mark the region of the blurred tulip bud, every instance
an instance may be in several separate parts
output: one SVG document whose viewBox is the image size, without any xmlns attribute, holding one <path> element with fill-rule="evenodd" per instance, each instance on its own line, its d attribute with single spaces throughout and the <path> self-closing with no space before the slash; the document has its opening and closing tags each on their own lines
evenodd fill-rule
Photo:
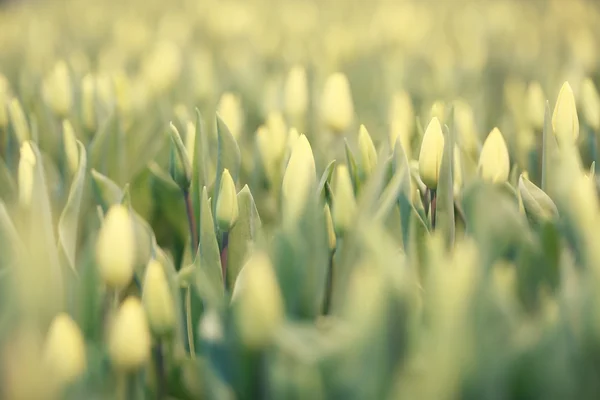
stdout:
<svg viewBox="0 0 600 400">
<path fill-rule="evenodd" d="M 0 73 L 0 128 L 5 128 L 8 124 L 8 117 L 7 110 L 9 99 L 9 92 L 10 88 L 9 83 L 7 79 L 4 75 Z"/>
<path fill-rule="evenodd" d="M 371 137 L 365 126 L 361 125 L 359 130 L 358 141 L 358 145 L 360 154 L 361 166 L 365 178 L 369 176 L 375 168 L 377 164 L 378 159 L 377 152 L 374 145 Z"/>
<path fill-rule="evenodd" d="M 581 103 L 583 116 L 588 124 L 595 130 L 600 130 L 600 97 L 596 87 L 591 79 L 587 78 L 582 82 L 581 93 Z"/>
<path fill-rule="evenodd" d="M 143 60 L 141 72 L 145 83 L 155 95 L 162 93 L 174 85 L 180 75 L 183 63 L 182 58 L 181 51 L 177 45 L 170 41 L 162 40 L 157 42 L 150 52 Z"/>
<path fill-rule="evenodd" d="M 194 123 L 189 120 L 186 125 L 185 145 L 186 153 L 188 156 L 189 161 L 191 166 L 195 165 L 194 164 L 195 149 L 196 131 L 196 127 Z"/>
<path fill-rule="evenodd" d="M 531 126 L 537 130 L 541 130 L 543 128 L 545 116 L 545 106 L 546 98 L 542 88 L 539 82 L 535 81 L 530 83 L 527 89 L 527 113 Z"/>
<path fill-rule="evenodd" d="M 144 366 L 148 361 L 150 357 L 151 345 L 151 337 L 144 309 L 138 298 L 131 296 L 126 298 L 118 310 L 114 320 L 111 321 L 108 344 L 108 352 L 112 363 L 117 370 L 125 372 L 132 372 L 137 370 Z"/>
<path fill-rule="evenodd" d="M 458 133 L 457 140 L 460 145 L 468 154 L 472 155 L 477 154 L 479 147 L 479 141 L 472 108 L 469 104 L 461 100 L 455 102 L 454 107 L 454 113 L 455 123 Z"/>
<path fill-rule="evenodd" d="M 291 153 L 296 142 L 300 136 L 300 134 L 297 129 L 292 127 L 288 132 L 287 141 L 286 146 L 287 144 L 285 159 L 287 160 L 291 154 Z"/>
<path fill-rule="evenodd" d="M 219 101 L 217 111 L 222 120 L 226 124 L 234 138 L 238 141 L 244 127 L 244 116 L 240 98 L 230 92 L 226 92 L 221 97 Z"/>
<path fill-rule="evenodd" d="M 42 89 L 44 100 L 50 107 L 55 114 L 63 118 L 68 115 L 73 103 L 73 96 L 69 70 L 67 64 L 63 61 L 59 61 L 55 65 L 50 74 L 43 80 Z"/>
<path fill-rule="evenodd" d="M 329 250 L 331 251 L 335 250 L 337 242 L 336 239 L 335 228 L 334 228 L 332 216 L 330 208 L 328 204 L 325 204 L 324 208 L 325 220 L 327 229 Z"/>
<path fill-rule="evenodd" d="M 574 95 L 571 87 L 568 82 L 565 82 L 561 88 L 557 99 L 552 118 L 552 123 L 558 142 L 566 144 L 573 143 L 577 140 L 579 133 L 579 123 Z"/>
<path fill-rule="evenodd" d="M 499 183 L 507 181 L 510 173 L 510 162 L 508 150 L 502 134 L 498 128 L 494 128 L 484 142 L 480 155 L 478 169 L 480 174 L 483 179 L 495 183 Z"/>
<path fill-rule="evenodd" d="M 232 297 L 232 306 L 234 307 L 235 319 L 242 342 L 250 348 L 259 348 L 265 346 L 270 341 L 284 319 L 284 309 L 282 297 L 278 282 L 271 261 L 265 252 L 255 252 L 246 263 L 238 275 Z"/>
<path fill-rule="evenodd" d="M 454 154 L 453 177 L 453 189 L 454 195 L 456 198 L 459 194 L 462 186 L 462 172 L 461 154 L 459 148 L 455 143 L 454 150 Z"/>
<path fill-rule="evenodd" d="M 135 239 L 133 223 L 128 209 L 124 205 L 117 204 L 110 207 L 106 215 L 99 233 L 96 244 L 96 259 L 101 277 L 106 285 L 112 288 L 119 289 L 126 287 L 130 282 L 133 277 L 136 252 L 135 249 Z"/>
<path fill-rule="evenodd" d="M 92 75 L 88 74 L 82 79 L 81 88 L 81 114 L 83 123 L 85 128 L 90 131 L 94 131 L 96 128 L 96 93 L 95 80 Z"/>
<path fill-rule="evenodd" d="M 72 383 L 83 374 L 87 366 L 85 342 L 81 331 L 77 325 L 68 314 L 62 313 L 56 316 L 53 320 L 48 331 L 44 348 L 44 360 L 52 373 L 53 378 L 57 380 L 59 385 L 68 385 Z"/>
<path fill-rule="evenodd" d="M 216 210 L 216 218 L 219 228 L 222 232 L 226 232 L 230 231 L 237 221 L 239 215 L 239 211 L 237 199 L 237 194 L 234 182 L 230 174 L 228 169 L 224 169 L 220 182 L 220 185 L 217 199 Z"/>
<path fill-rule="evenodd" d="M 162 337 L 170 335 L 173 331 L 175 326 L 175 304 L 163 266 L 158 260 L 151 259 L 146 268 L 143 290 L 142 300 L 150 328 L 156 337 Z"/>
<path fill-rule="evenodd" d="M 440 121 L 444 121 L 445 119 L 446 109 L 446 105 L 443 101 L 439 100 L 436 100 L 431 106 L 431 108 L 429 112 L 429 115 L 431 119 L 436 118 Z"/>
<path fill-rule="evenodd" d="M 300 118 L 306 114 L 308 107 L 309 98 L 306 71 L 302 66 L 294 66 L 289 70 L 284 86 L 284 105 L 286 116 L 293 120 Z"/>
<path fill-rule="evenodd" d="M 10 102 L 8 108 L 11 122 L 15 135 L 20 143 L 30 139 L 30 131 L 28 122 L 20 102 L 17 98 L 13 98 Z"/>
<path fill-rule="evenodd" d="M 192 168 L 188 153 L 178 130 L 172 122 L 169 130 L 171 141 L 169 168 L 170 176 L 177 184 L 181 190 L 185 191 L 189 190 L 192 178 Z"/>
<path fill-rule="evenodd" d="M 62 126 L 63 128 L 63 140 L 64 152 L 67 163 L 68 168 L 70 173 L 74 174 L 77 170 L 79 162 L 79 151 L 77 143 L 77 138 L 73 127 L 69 120 L 63 120 Z"/>
<path fill-rule="evenodd" d="M 288 131 L 287 125 L 283 116 L 280 112 L 270 112 L 267 117 L 266 125 L 269 131 L 273 149 L 276 151 L 279 157 L 282 157 L 285 149 Z"/>
<path fill-rule="evenodd" d="M 114 98 L 117 110 L 122 116 L 126 116 L 130 114 L 133 109 L 132 79 L 123 71 L 118 71 L 112 78 L 113 87 L 114 91 Z"/>
<path fill-rule="evenodd" d="M 341 164 L 337 166 L 336 171 L 333 191 L 334 195 L 334 200 L 332 214 L 335 230 L 338 236 L 343 236 L 346 231 L 353 225 L 356 216 L 357 206 L 353 188 L 352 182 L 348 168 L 346 165 Z"/>
<path fill-rule="evenodd" d="M 550 197 L 538 187 L 531 182 L 522 174 L 519 179 L 518 184 L 518 188 L 523 204 L 524 209 L 528 215 L 539 220 L 547 220 L 558 216 L 558 211 L 556 206 Z"/>
<path fill-rule="evenodd" d="M 29 141 L 25 141 L 21 146 L 20 151 L 20 158 L 18 168 L 19 198 L 20 203 L 27 208 L 31 203 L 34 186 L 34 182 L 36 163 L 36 157 Z"/>
<path fill-rule="evenodd" d="M 309 196 L 314 193 L 314 189 L 316 184 L 316 170 L 314 158 L 311 146 L 305 135 L 300 135 L 300 137 L 296 140 L 283 177 L 282 190 L 283 214 L 286 219 L 293 223 L 299 217 L 304 210 Z"/>
<path fill-rule="evenodd" d="M 327 128 L 336 134 L 342 134 L 349 129 L 354 117 L 354 108 L 350 86 L 349 82 L 345 74 L 338 72 L 328 77 L 324 87 L 321 102 L 321 111 L 323 122 Z"/>
<path fill-rule="evenodd" d="M 395 146 L 398 137 L 400 138 L 400 142 L 408 159 L 411 159 L 411 152 L 412 148 L 411 144 L 414 133 L 414 126 L 415 118 L 413 105 L 410 96 L 407 92 L 403 91 L 393 95 L 388 115 L 390 128 L 389 137 L 391 147 Z"/>
<path fill-rule="evenodd" d="M 444 145 L 445 142 L 440 123 L 438 117 L 433 117 L 424 134 L 419 155 L 419 175 L 421 179 L 427 187 L 433 190 L 437 189 L 439 177 L 440 168 L 442 160 Z"/>
</svg>

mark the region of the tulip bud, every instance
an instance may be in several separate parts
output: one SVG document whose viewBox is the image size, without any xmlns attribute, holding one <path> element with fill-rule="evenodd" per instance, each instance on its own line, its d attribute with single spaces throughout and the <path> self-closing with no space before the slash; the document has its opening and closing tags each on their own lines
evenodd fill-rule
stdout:
<svg viewBox="0 0 600 400">
<path fill-rule="evenodd" d="M 81 88 L 81 113 L 84 126 L 88 131 L 94 131 L 96 128 L 96 89 L 95 80 L 92 75 L 88 74 L 82 79 Z"/>
<path fill-rule="evenodd" d="M 539 188 L 531 182 L 522 174 L 519 179 L 518 184 L 518 189 L 522 199 L 524 210 L 533 217 L 543 220 L 549 219 L 558 216 L 558 211 L 556 206 L 549 196 Z"/>
<path fill-rule="evenodd" d="M 144 79 L 145 85 L 146 83 L 154 94 L 159 94 L 170 88 L 178 78 L 181 72 L 183 62 L 182 59 L 181 51 L 177 45 L 170 41 L 162 40 L 157 42 L 155 46 L 142 62 L 142 68 L 141 73 Z"/>
<path fill-rule="evenodd" d="M 108 351 L 111 361 L 117 370 L 125 372 L 132 372 L 137 370 L 143 366 L 150 358 L 151 343 L 151 337 L 144 309 L 138 298 L 131 296 L 125 299 L 111 324 L 109 335 L 108 347 Z"/>
<path fill-rule="evenodd" d="M 133 276 L 135 259 L 135 240 L 133 223 L 128 210 L 125 206 L 118 204 L 110 207 L 106 215 L 98 236 L 96 244 L 96 259 L 100 274 L 105 284 L 112 288 L 124 288 L 129 284 Z"/>
<path fill-rule="evenodd" d="M 507 181 L 510 173 L 510 160 L 508 150 L 502 134 L 498 128 L 494 128 L 484 142 L 480 155 L 478 168 L 480 174 L 483 179 L 491 182 L 498 183 Z"/>
<path fill-rule="evenodd" d="M 5 128 L 8 124 L 7 105 L 8 107 L 9 91 L 10 87 L 7 79 L 4 75 L 0 73 L 0 128 Z"/>
<path fill-rule="evenodd" d="M 295 221 L 303 212 L 309 195 L 313 194 L 316 183 L 316 170 L 315 163 L 311 146 L 305 135 L 301 135 L 296 141 L 291 154 L 283 177 L 282 188 L 283 216 L 291 222 Z"/>
<path fill-rule="evenodd" d="M 458 132 L 457 139 L 458 142 L 469 155 L 476 154 L 478 150 L 479 142 L 475 120 L 471 106 L 467 103 L 459 100 L 455 102 L 454 115 L 456 128 Z"/>
<path fill-rule="evenodd" d="M 20 143 L 30 139 L 30 131 L 28 122 L 20 102 L 17 98 L 13 98 L 9 104 L 8 108 L 11 121 L 15 135 Z"/>
<path fill-rule="evenodd" d="M 454 154 L 453 177 L 453 189 L 454 195 L 456 198 L 459 194 L 462 184 L 461 156 L 460 151 L 457 145 L 455 143 L 454 150 Z"/>
<path fill-rule="evenodd" d="M 442 131 L 440 123 L 438 118 L 434 117 L 429 124 L 424 134 L 419 155 L 419 174 L 421 179 L 425 184 L 428 187 L 433 190 L 437 189 L 438 182 L 444 147 L 445 140 Z"/>
<path fill-rule="evenodd" d="M 271 261 L 266 253 L 256 252 L 250 258 L 239 273 L 232 297 L 232 304 L 234 308 L 236 322 L 240 336 L 244 344 L 251 348 L 260 348 L 267 344 L 284 319 L 284 310 L 282 297 L 278 282 Z"/>
<path fill-rule="evenodd" d="M 358 143 L 359 150 L 361 159 L 361 166 L 365 177 L 369 176 L 375 168 L 377 164 L 378 158 L 376 150 L 370 135 L 365 126 L 361 125 L 359 130 Z"/>
<path fill-rule="evenodd" d="M 173 297 L 163 267 L 159 261 L 151 259 L 146 268 L 142 299 L 149 325 L 153 333 L 159 337 L 170 335 L 175 327 L 175 306 Z"/>
<path fill-rule="evenodd" d="M 390 128 L 389 137 L 391 147 L 395 146 L 398 137 L 406 155 L 410 160 L 411 154 L 411 143 L 414 132 L 414 122 L 415 118 L 413 105 L 410 96 L 407 92 L 404 91 L 394 94 L 390 107 L 389 114 L 389 120 Z"/>
<path fill-rule="evenodd" d="M 295 128 L 290 128 L 287 139 L 287 145 L 285 159 L 287 160 L 291 154 L 291 153 L 296 142 L 300 136 L 299 131 Z"/>
<path fill-rule="evenodd" d="M 295 119 L 304 116 L 307 112 L 309 96 L 306 72 L 302 66 L 294 66 L 288 73 L 284 86 L 284 106 L 286 115 L 290 118 Z"/>
<path fill-rule="evenodd" d="M 44 350 L 44 360 L 52 372 L 53 376 L 57 380 L 60 385 L 68 385 L 75 381 L 86 370 L 86 350 L 83 336 L 79 328 L 69 315 L 62 313 L 55 317 L 51 324 L 46 338 Z"/>
<path fill-rule="evenodd" d="M 546 98 L 543 91 L 542 87 L 539 83 L 534 81 L 535 82 L 530 83 L 527 89 L 527 112 L 530 123 L 533 128 L 540 130 L 543 128 L 545 116 L 545 106 Z"/>
<path fill-rule="evenodd" d="M 192 178 L 192 167 L 187 150 L 185 146 L 178 130 L 173 123 L 171 123 L 169 132 L 170 134 L 171 142 L 169 166 L 169 173 L 172 178 L 183 191 L 189 190 Z"/>
<path fill-rule="evenodd" d="M 73 100 L 73 95 L 69 72 L 67 64 L 63 61 L 59 61 L 54 67 L 49 76 L 47 76 L 43 83 L 42 88 L 44 100 L 50 107 L 54 113 L 61 117 L 65 117 L 69 112 L 71 108 Z"/>
<path fill-rule="evenodd" d="M 185 147 L 191 167 L 194 165 L 195 148 L 196 132 L 196 127 L 192 121 L 188 121 L 186 125 Z"/>
<path fill-rule="evenodd" d="M 19 200 L 22 205 L 27 207 L 31 204 L 34 182 L 36 163 L 36 157 L 29 141 L 25 141 L 21 146 L 20 151 L 20 157 L 18 169 L 19 196 Z"/>
<path fill-rule="evenodd" d="M 444 121 L 445 117 L 446 109 L 446 105 L 443 101 L 439 100 L 433 103 L 429 112 L 429 115 L 431 119 L 436 118 L 440 121 Z"/>
<path fill-rule="evenodd" d="M 333 191 L 334 194 L 333 213 L 332 217 L 337 235 L 341 236 L 353 225 L 356 214 L 357 208 L 352 182 L 348 168 L 346 165 L 341 164 L 337 166 Z"/>
<path fill-rule="evenodd" d="M 354 117 L 354 108 L 350 86 L 349 82 L 345 74 L 337 72 L 329 76 L 325 84 L 322 99 L 321 110 L 323 121 L 328 129 L 337 134 L 342 134 L 349 129 Z"/>
<path fill-rule="evenodd" d="M 220 98 L 217 110 L 218 114 L 229 129 L 233 137 L 238 140 L 242 132 L 245 123 L 243 111 L 240 98 L 232 93 L 226 92 Z"/>
<path fill-rule="evenodd" d="M 583 81 L 581 91 L 582 100 L 581 102 L 583 115 L 589 125 L 595 130 L 600 130 L 600 97 L 596 88 L 596 87 L 591 79 L 588 78 Z"/>
<path fill-rule="evenodd" d="M 74 174 L 77 170 L 79 162 L 79 150 L 77 144 L 77 139 L 72 124 L 67 120 L 63 120 L 63 141 L 65 156 L 67 163 L 68 168 L 70 173 Z"/>
<path fill-rule="evenodd" d="M 324 208 L 325 220 L 327 229 L 329 250 L 331 251 L 335 250 L 337 242 L 336 238 L 335 229 L 333 223 L 332 216 L 329 205 L 325 204 Z"/>
<path fill-rule="evenodd" d="M 237 194 L 234 182 L 228 170 L 229 169 L 224 169 L 220 182 L 220 186 L 217 199 L 216 210 L 216 217 L 219 228 L 222 232 L 226 232 L 230 231 L 237 221 L 239 215 L 239 211 L 237 199 Z"/>
<path fill-rule="evenodd" d="M 556 137 L 559 143 L 574 143 L 578 137 L 579 133 L 579 124 L 574 95 L 571 87 L 568 82 L 565 82 L 561 88 L 557 99 L 552 118 L 552 123 Z"/>
</svg>

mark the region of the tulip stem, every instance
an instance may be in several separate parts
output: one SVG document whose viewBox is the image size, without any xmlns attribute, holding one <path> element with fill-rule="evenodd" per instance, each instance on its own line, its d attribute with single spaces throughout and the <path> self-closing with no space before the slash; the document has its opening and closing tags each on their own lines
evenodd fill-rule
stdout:
<svg viewBox="0 0 600 400">
<path fill-rule="evenodd" d="M 333 277 L 334 273 L 333 268 L 334 268 L 333 263 L 335 253 L 335 249 L 329 253 L 329 257 L 328 268 L 326 282 L 325 295 L 323 309 L 323 315 L 328 315 L 330 311 L 332 294 L 333 290 Z"/>
<path fill-rule="evenodd" d="M 196 256 L 197 250 L 199 245 L 199 241 L 192 201 L 189 190 L 184 190 L 183 192 L 186 209 L 186 213 L 190 230 L 192 250 L 192 257 Z M 193 334 L 191 302 L 191 287 L 188 286 L 186 290 L 185 299 L 186 326 L 187 332 L 187 338 L 191 358 L 195 358 L 195 350 Z"/>
<path fill-rule="evenodd" d="M 223 232 L 218 236 L 220 237 L 219 244 L 219 249 L 221 262 L 223 281 L 226 290 L 228 286 L 227 281 L 227 270 L 228 250 L 229 232 Z"/>
<path fill-rule="evenodd" d="M 193 332 L 192 321 L 191 298 L 191 287 L 188 286 L 186 290 L 185 304 L 186 318 L 187 336 L 189 349 L 191 358 L 194 359 L 195 357 L 195 350 Z"/>
<path fill-rule="evenodd" d="M 189 190 L 184 190 L 183 193 L 185 202 L 186 210 L 187 217 L 190 230 L 192 249 L 192 254 L 195 255 L 199 244 L 199 240 L 196 225 L 196 221 L 193 209 L 192 201 Z"/>
<path fill-rule="evenodd" d="M 431 220 L 432 228 L 435 229 L 436 223 L 436 212 L 437 194 L 437 190 L 435 189 L 431 189 L 430 192 L 430 198 L 431 216 Z"/>
<path fill-rule="evenodd" d="M 162 340 L 158 339 L 155 346 L 154 350 L 155 356 L 156 374 L 157 382 L 157 399 L 160 400 L 165 397 L 166 383 L 165 367 Z"/>
</svg>

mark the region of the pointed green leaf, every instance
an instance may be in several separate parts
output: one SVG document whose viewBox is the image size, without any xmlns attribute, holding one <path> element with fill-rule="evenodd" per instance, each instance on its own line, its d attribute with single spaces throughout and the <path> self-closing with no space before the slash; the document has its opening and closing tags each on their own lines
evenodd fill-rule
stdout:
<svg viewBox="0 0 600 400">
<path fill-rule="evenodd" d="M 448 126 L 444 126 L 444 133 L 445 139 L 444 148 L 440 170 L 440 177 L 437 190 L 436 213 L 436 221 L 437 227 L 443 234 L 448 248 L 453 247 L 455 236 L 454 194 L 453 185 L 454 154 L 455 138 L 454 127 L 448 128 Z M 453 113 L 449 114 L 452 118 Z"/>
<path fill-rule="evenodd" d="M 106 213 L 108 209 L 111 205 L 120 203 L 123 196 L 123 193 L 120 187 L 112 180 L 94 169 L 92 169 L 91 172 L 93 191 L 97 201 L 102 208 L 102 212 Z"/>
<path fill-rule="evenodd" d="M 318 192 L 321 199 L 325 199 L 327 202 L 331 202 L 331 198 L 332 194 L 330 185 L 333 174 L 335 167 L 336 160 L 332 160 L 327 166 L 324 171 L 317 187 Z"/>
<path fill-rule="evenodd" d="M 558 147 L 552 125 L 552 115 L 548 101 L 546 100 L 543 132 L 542 155 L 542 178 L 541 189 L 547 193 L 549 192 L 550 178 L 551 173 L 550 168 L 550 164 L 557 153 Z"/>
<path fill-rule="evenodd" d="M 523 202 L 523 206 L 528 217 L 536 221 L 546 220 L 556 218 L 558 215 L 558 211 L 556 206 L 550 197 L 538 187 L 521 175 L 519 179 L 518 187 Z"/>
<path fill-rule="evenodd" d="M 346 139 L 344 139 L 347 164 L 353 184 L 355 195 L 359 196 L 358 195 L 360 188 L 360 184 L 356 159 Z"/>
<path fill-rule="evenodd" d="M 185 191 L 189 190 L 192 177 L 192 168 L 188 154 L 179 132 L 175 126 L 171 121 L 169 132 L 171 140 L 171 153 L 170 162 L 171 176 L 181 189 Z"/>
<path fill-rule="evenodd" d="M 106 155 L 107 145 L 111 136 L 116 134 L 118 131 L 118 119 L 114 108 L 98 129 L 88 147 L 89 163 L 92 168 L 105 171 L 104 167 L 106 166 Z"/>
</svg>

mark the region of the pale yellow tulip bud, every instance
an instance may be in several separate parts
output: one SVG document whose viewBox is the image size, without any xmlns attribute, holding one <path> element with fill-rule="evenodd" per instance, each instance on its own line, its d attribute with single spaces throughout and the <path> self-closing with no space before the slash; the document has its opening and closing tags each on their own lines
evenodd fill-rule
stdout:
<svg viewBox="0 0 600 400">
<path fill-rule="evenodd" d="M 357 210 L 357 206 L 351 177 L 347 166 L 343 164 L 339 164 L 336 169 L 334 185 L 333 191 L 334 195 L 334 201 L 333 205 L 332 216 L 336 232 L 338 236 L 341 236 L 354 224 Z"/>
<path fill-rule="evenodd" d="M 527 112 L 530 123 L 533 128 L 540 130 L 543 128 L 545 115 L 545 106 L 546 98 L 542 88 L 539 82 L 535 81 L 530 83 L 527 89 Z"/>
<path fill-rule="evenodd" d="M 73 127 L 69 120 L 63 120 L 62 126 L 63 128 L 63 141 L 64 151 L 67 163 L 68 168 L 70 173 L 73 174 L 77 171 L 79 162 L 79 151 L 77 143 L 77 138 Z"/>
<path fill-rule="evenodd" d="M 349 129 L 354 117 L 354 106 L 349 82 L 345 74 L 338 72 L 329 76 L 325 84 L 321 101 L 321 113 L 323 121 L 326 127 L 334 133 L 338 134 L 342 134 Z"/>
<path fill-rule="evenodd" d="M 188 121 L 186 125 L 185 147 L 187 151 L 188 157 L 191 165 L 194 165 L 195 149 L 196 132 L 196 128 L 194 122 Z"/>
<path fill-rule="evenodd" d="M 235 320 L 238 327 L 238 331 L 244 344 L 251 348 L 259 348 L 268 344 L 284 319 L 284 309 L 282 297 L 278 282 L 271 261 L 265 252 L 255 252 L 243 267 L 238 276 L 232 297 L 232 305 L 234 309 Z"/>
<path fill-rule="evenodd" d="M 176 81 L 179 78 L 183 64 L 183 62 L 180 48 L 174 43 L 170 41 L 160 40 L 154 47 L 148 55 L 144 59 L 142 65 L 142 75 L 146 84 L 149 85 L 150 90 L 155 94 L 159 94 L 170 88 Z"/>
<path fill-rule="evenodd" d="M 34 186 L 36 162 L 36 157 L 29 141 L 25 141 L 21 146 L 20 151 L 20 157 L 18 169 L 19 196 L 19 200 L 22 205 L 26 207 L 30 205 L 31 203 Z"/>
<path fill-rule="evenodd" d="M 244 127 L 244 116 L 240 98 L 232 93 L 226 92 L 220 98 L 217 110 L 218 114 L 229 129 L 234 138 L 237 140 L 240 136 Z"/>
<path fill-rule="evenodd" d="M 29 125 L 21 104 L 17 98 L 13 98 L 9 104 L 8 109 L 11 122 L 15 135 L 20 143 L 30 139 L 30 132 Z"/>
<path fill-rule="evenodd" d="M 473 110 L 469 104 L 461 100 L 455 102 L 454 114 L 456 127 L 458 132 L 457 137 L 457 141 L 468 154 L 477 154 L 479 143 Z"/>
<path fill-rule="evenodd" d="M 139 299 L 130 295 L 121 305 L 113 321 L 111 321 L 108 344 L 108 352 L 112 363 L 117 370 L 125 372 L 132 372 L 137 370 L 144 366 L 148 361 L 150 357 L 151 345 L 151 337 L 144 309 Z"/>
<path fill-rule="evenodd" d="M 266 125 L 269 131 L 270 141 L 270 146 L 272 150 L 274 158 L 279 163 L 284 155 L 288 133 L 288 129 L 283 116 L 280 112 L 270 112 L 267 118 Z"/>
<path fill-rule="evenodd" d="M 135 254 L 135 242 L 134 229 L 130 213 L 125 206 L 118 204 L 110 207 L 106 215 L 98 236 L 96 244 L 96 259 L 101 278 L 109 287 L 118 289 L 126 287 L 130 282 L 134 274 Z"/>
<path fill-rule="evenodd" d="M 286 159 L 288 158 L 296 142 L 300 136 L 300 134 L 296 128 L 290 128 L 287 139 Z"/>
<path fill-rule="evenodd" d="M 10 87 L 7 78 L 0 72 L 0 128 L 5 128 L 8 124 L 8 117 L 7 110 L 9 98 L 9 93 Z"/>
<path fill-rule="evenodd" d="M 445 142 L 440 123 L 438 118 L 434 117 L 429 124 L 424 134 L 419 155 L 419 175 L 421 179 L 426 186 L 433 190 L 437 189 L 438 182 L 444 147 L 444 142 Z"/>
<path fill-rule="evenodd" d="M 375 168 L 377 164 L 378 158 L 377 152 L 374 145 L 371 137 L 365 126 L 361 124 L 359 131 L 358 140 L 358 144 L 360 156 L 361 166 L 365 177 L 367 177 L 372 173 Z"/>
<path fill-rule="evenodd" d="M 411 155 L 411 143 L 414 133 L 415 114 L 414 109 L 410 96 L 407 92 L 403 91 L 393 95 L 389 111 L 389 120 L 390 128 L 389 137 L 391 146 L 394 147 L 398 137 L 407 157 L 410 159 Z"/>
<path fill-rule="evenodd" d="M 146 268 L 142 299 L 149 325 L 153 333 L 158 337 L 162 337 L 170 335 L 173 331 L 176 323 L 175 312 L 175 304 L 164 269 L 161 263 L 155 259 L 151 259 Z"/>
<path fill-rule="evenodd" d="M 579 133 L 579 123 L 574 95 L 571 87 L 567 81 L 561 87 L 553 113 L 552 122 L 555 134 L 559 143 L 573 143 L 577 140 Z"/>
<path fill-rule="evenodd" d="M 331 251 L 335 250 L 337 242 L 336 237 L 331 211 L 329 205 L 325 204 L 324 208 L 325 220 L 327 229 L 328 239 L 329 250 Z"/>
<path fill-rule="evenodd" d="M 84 126 L 87 130 L 92 131 L 96 129 L 96 87 L 95 78 L 89 74 L 82 79 L 81 88 L 81 113 Z"/>
<path fill-rule="evenodd" d="M 288 73 L 284 86 L 284 104 L 285 112 L 288 117 L 293 119 L 301 117 L 305 115 L 307 111 L 309 98 L 306 71 L 302 66 L 294 66 Z"/>
<path fill-rule="evenodd" d="M 507 181 L 510 173 L 510 161 L 508 149 L 504 139 L 499 129 L 498 128 L 494 128 L 484 142 L 480 155 L 478 169 L 480 174 L 483 179 L 491 182 L 498 183 Z"/>
<path fill-rule="evenodd" d="M 446 105 L 443 101 L 439 100 L 436 100 L 431 106 L 431 108 L 429 112 L 429 115 L 431 119 L 436 118 L 440 121 L 445 121 Z"/>
<path fill-rule="evenodd" d="M 65 117 L 69 112 L 72 106 L 73 100 L 73 96 L 69 70 L 67 64 L 63 61 L 59 61 L 54 67 L 50 74 L 45 79 L 42 86 L 43 97 L 45 101 L 50 107 L 54 113 L 61 117 Z"/>
<path fill-rule="evenodd" d="M 600 130 L 600 97 L 596 87 L 591 79 L 587 78 L 582 82 L 581 93 L 581 103 L 583 115 L 589 125 L 595 130 Z"/>
<path fill-rule="evenodd" d="M 57 380 L 59 385 L 67 385 L 75 381 L 85 371 L 87 363 L 86 358 L 86 351 L 84 338 L 79 328 L 69 315 L 62 313 L 54 318 L 51 324 L 46 338 L 44 350 L 44 361 L 52 373 L 53 378 Z"/>
<path fill-rule="evenodd" d="M 282 192 L 283 212 L 284 218 L 291 222 L 296 220 L 303 212 L 309 196 L 314 193 L 314 189 L 316 184 L 316 170 L 314 158 L 311 146 L 305 135 L 301 135 L 296 141 L 290 156 L 284 175 L 282 185 Z"/>
<path fill-rule="evenodd" d="M 237 199 L 237 194 L 234 181 L 233 180 L 228 169 L 224 169 L 220 182 L 219 195 L 218 193 L 216 208 L 216 218 L 219 228 L 222 232 L 226 232 L 230 231 L 237 221 L 239 215 L 239 211 Z"/>
</svg>

